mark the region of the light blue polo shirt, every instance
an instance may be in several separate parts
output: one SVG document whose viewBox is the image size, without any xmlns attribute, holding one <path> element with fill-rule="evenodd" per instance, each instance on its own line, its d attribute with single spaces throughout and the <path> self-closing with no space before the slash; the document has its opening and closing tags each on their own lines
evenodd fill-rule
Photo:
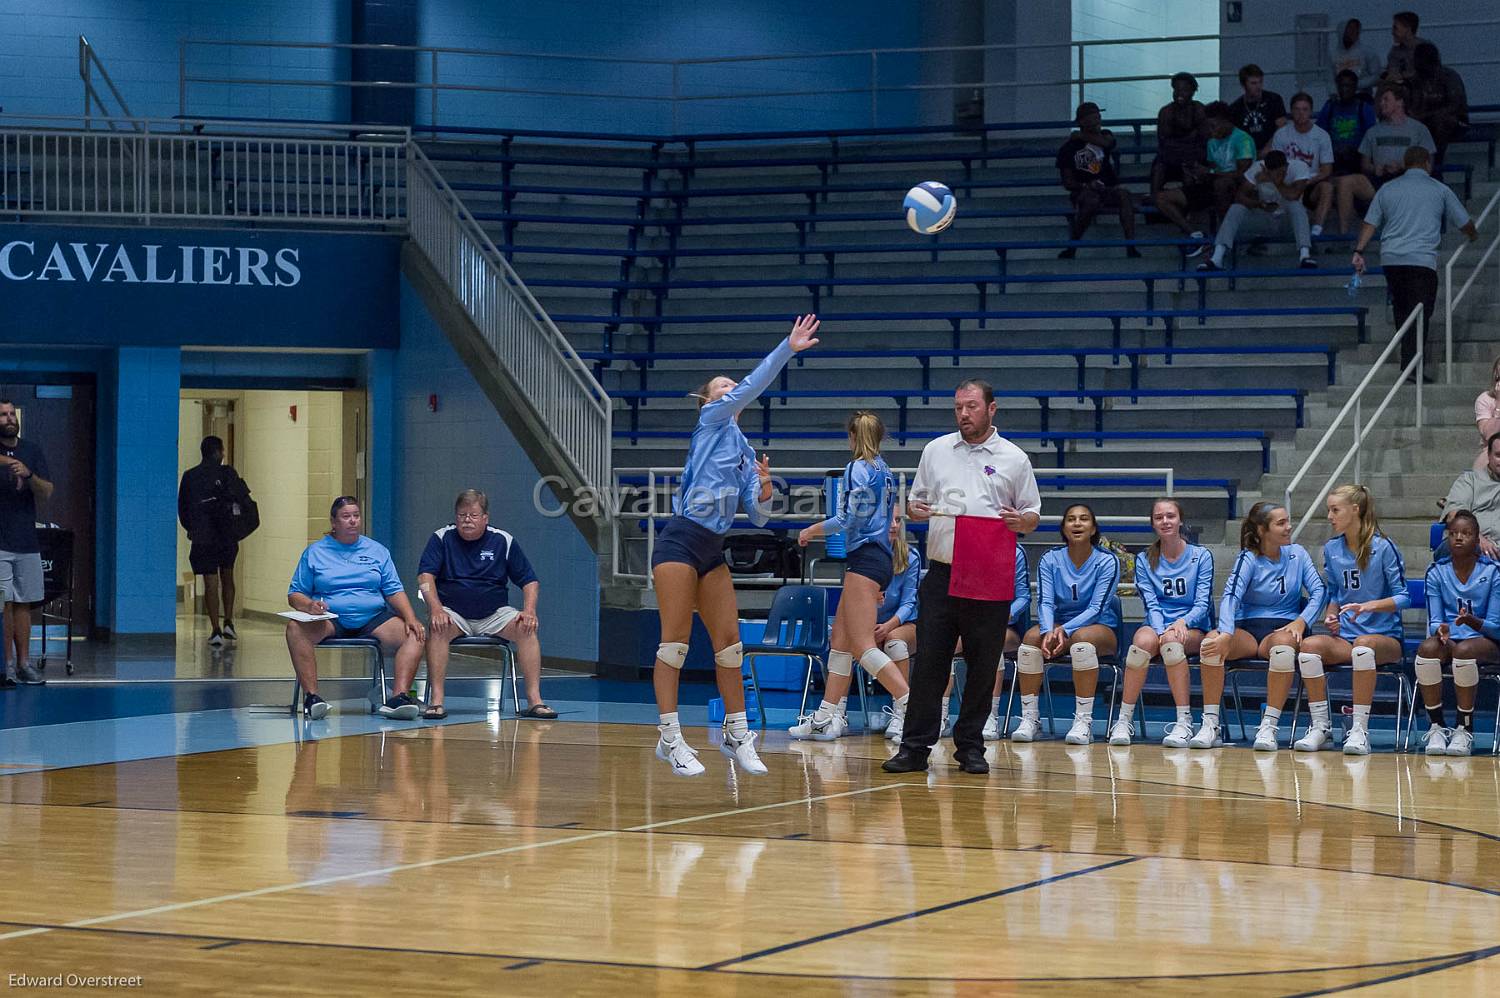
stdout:
<svg viewBox="0 0 1500 998">
<path fill-rule="evenodd" d="M 403 587 L 388 549 L 362 534 L 353 545 L 345 545 L 327 535 L 305 548 L 290 582 L 288 594 L 298 593 L 323 602 L 345 628 L 358 629 L 386 608 L 386 598 L 402 591 Z"/>
<path fill-rule="evenodd" d="M 1446 217 L 1449 225 L 1459 229 L 1470 222 L 1470 217 L 1456 194 L 1445 184 L 1418 168 L 1408 168 L 1401 176 L 1383 185 L 1370 205 L 1364 221 L 1380 230 L 1380 258 L 1382 266 L 1418 266 L 1436 270 L 1442 220 Z"/>
</svg>

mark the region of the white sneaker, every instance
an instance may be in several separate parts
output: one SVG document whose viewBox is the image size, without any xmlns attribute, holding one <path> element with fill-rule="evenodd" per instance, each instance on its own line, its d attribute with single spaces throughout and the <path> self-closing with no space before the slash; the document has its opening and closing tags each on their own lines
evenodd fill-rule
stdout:
<svg viewBox="0 0 1500 998">
<path fill-rule="evenodd" d="M 985 741 L 996 741 L 1000 739 L 1000 721 L 998 713 L 991 713 L 987 718 L 982 731 L 982 736 Z"/>
<path fill-rule="evenodd" d="M 208 646 L 214 648 L 222 648 L 225 644 L 225 640 L 223 636 L 220 632 L 216 631 L 211 634 L 207 641 Z"/>
<path fill-rule="evenodd" d="M 1075 715 L 1072 725 L 1065 737 L 1066 743 L 1073 745 L 1087 745 L 1091 743 L 1092 737 L 1092 717 L 1085 715 Z"/>
<path fill-rule="evenodd" d="M 1221 747 L 1223 743 L 1221 723 L 1219 719 L 1205 716 L 1201 726 L 1196 734 L 1189 741 L 1189 747 L 1196 749 L 1208 749 Z"/>
<path fill-rule="evenodd" d="M 1171 748 L 1186 748 L 1190 746 L 1194 733 L 1190 723 L 1179 721 L 1174 721 L 1168 727 L 1162 741 L 1163 746 Z"/>
<path fill-rule="evenodd" d="M 768 771 L 755 749 L 755 743 L 758 732 L 748 730 L 742 739 L 737 739 L 725 728 L 720 748 L 721 753 L 735 760 L 744 771 L 752 775 L 765 775 Z"/>
<path fill-rule="evenodd" d="M 1422 739 L 1426 744 L 1425 753 L 1430 756 L 1438 756 L 1447 754 L 1448 739 L 1446 730 L 1440 725 L 1433 723 Z"/>
<path fill-rule="evenodd" d="M 658 758 L 669 763 L 675 775 L 690 777 L 700 775 L 705 772 L 705 767 L 698 760 L 698 753 L 687 745 L 684 739 L 680 736 L 669 742 L 664 738 L 659 738 L 655 752 Z"/>
<path fill-rule="evenodd" d="M 816 715 L 805 715 L 799 717 L 798 723 L 788 728 L 788 734 L 794 739 L 800 740 L 813 738 L 817 738 L 820 733 L 826 734 L 829 729 L 835 725 L 838 716 L 836 713 L 828 715 L 820 721 Z M 829 740 L 821 738 L 817 740 Z"/>
<path fill-rule="evenodd" d="M 1035 741 L 1040 735 L 1042 726 L 1038 717 L 1026 715 L 1022 717 L 1021 721 L 1009 736 L 1011 741 L 1029 743 Z"/>
<path fill-rule="evenodd" d="M 1472 750 L 1473 736 L 1466 728 L 1459 726 L 1452 730 L 1451 734 L 1449 734 L 1445 754 L 1449 756 L 1469 756 Z"/>
<path fill-rule="evenodd" d="M 1366 729 L 1356 727 L 1352 729 L 1344 741 L 1343 750 L 1344 755 L 1359 756 L 1366 756 L 1370 754 L 1370 745 L 1368 733 Z"/>
<path fill-rule="evenodd" d="M 1294 750 L 1300 752 L 1317 752 L 1332 741 L 1332 734 L 1330 729 L 1317 725 L 1310 727 L 1306 734 L 1295 742 L 1293 746 Z"/>
<path fill-rule="evenodd" d="M 832 720 L 826 729 L 820 732 L 815 731 L 812 736 L 815 741 L 834 741 L 848 733 L 849 723 L 846 715 L 840 712 L 833 716 Z"/>
<path fill-rule="evenodd" d="M 898 715 L 891 707 L 887 707 L 883 709 L 890 716 L 884 731 L 885 738 L 899 743 L 904 735 L 904 712 Z"/>
<path fill-rule="evenodd" d="M 1111 728 L 1109 734 L 1108 743 L 1113 746 L 1130 746 L 1132 730 L 1130 721 L 1117 720 Z"/>
<path fill-rule="evenodd" d="M 1273 723 L 1263 719 L 1257 729 L 1253 744 L 1253 750 L 1260 752 L 1274 752 L 1278 750 L 1277 726 Z"/>
</svg>

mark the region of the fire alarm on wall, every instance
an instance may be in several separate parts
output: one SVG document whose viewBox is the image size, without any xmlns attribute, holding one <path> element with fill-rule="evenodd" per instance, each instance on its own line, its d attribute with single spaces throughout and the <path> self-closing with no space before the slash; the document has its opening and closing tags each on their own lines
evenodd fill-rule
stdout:
<svg viewBox="0 0 1500 998">
<path fill-rule="evenodd" d="M 297 420 L 297 412 L 298 408 L 295 404 L 289 406 L 289 413 L 291 421 L 295 423 Z"/>
</svg>

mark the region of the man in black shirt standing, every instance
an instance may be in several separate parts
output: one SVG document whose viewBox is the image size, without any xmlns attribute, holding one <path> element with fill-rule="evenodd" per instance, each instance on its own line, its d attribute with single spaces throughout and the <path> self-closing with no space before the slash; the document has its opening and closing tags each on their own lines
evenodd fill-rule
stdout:
<svg viewBox="0 0 1500 998">
<path fill-rule="evenodd" d="M 1243 95 L 1230 104 L 1230 111 L 1235 125 L 1250 135 L 1255 144 L 1257 155 L 1264 154 L 1276 131 L 1287 122 L 1287 112 L 1282 96 L 1264 89 L 1264 73 L 1258 65 L 1246 64 L 1239 72 L 1239 78 L 1243 91 Z"/>
<path fill-rule="evenodd" d="M 1102 127 L 1101 110 L 1095 102 L 1083 102 L 1078 107 L 1074 118 L 1078 128 L 1061 147 L 1055 160 L 1062 184 L 1069 192 L 1074 211 L 1069 237 L 1070 241 L 1078 242 L 1090 226 L 1101 207 L 1111 207 L 1118 211 L 1124 237 L 1129 240 L 1135 239 L 1135 217 L 1133 200 L 1128 190 L 1120 186 L 1114 161 L 1116 141 L 1113 133 Z M 1059 259 L 1073 259 L 1077 248 L 1070 246 L 1058 254 Z M 1133 259 L 1141 255 L 1135 246 L 1128 246 L 1125 254 Z"/>
<path fill-rule="evenodd" d="M 231 486 L 238 476 L 232 467 L 223 464 L 224 444 L 218 436 L 207 436 L 200 443 L 201 463 L 184 472 L 179 486 L 178 503 L 179 521 L 187 532 L 190 542 L 189 560 L 193 573 L 204 578 L 205 608 L 211 627 L 210 646 L 218 648 L 238 638 L 232 620 L 235 589 L 233 570 L 238 550 L 238 542 L 226 534 L 225 506 L 231 501 Z M 223 627 L 220 622 L 221 590 L 222 594 Z"/>
<path fill-rule="evenodd" d="M 45 458 L 37 444 L 20 439 L 19 413 L 13 401 L 0 399 L 0 588 L 4 601 L 5 629 L 11 643 L 10 669 L 0 679 L 0 689 L 14 687 L 17 682 L 39 686 L 45 682 L 29 660 L 32 605 L 44 600 L 43 571 L 36 525 L 37 499 L 45 501 L 54 492 Z"/>
</svg>

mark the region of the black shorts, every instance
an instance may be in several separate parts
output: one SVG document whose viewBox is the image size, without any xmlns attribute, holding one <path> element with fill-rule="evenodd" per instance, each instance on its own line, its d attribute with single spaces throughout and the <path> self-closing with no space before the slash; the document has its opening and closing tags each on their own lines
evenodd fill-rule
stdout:
<svg viewBox="0 0 1500 998">
<path fill-rule="evenodd" d="M 846 569 L 848 573 L 856 574 L 871 580 L 883 591 L 889 586 L 894 574 L 892 554 L 875 543 L 864 543 L 846 556 Z"/>
<path fill-rule="evenodd" d="M 236 560 L 238 551 L 238 543 L 233 541 L 225 542 L 193 542 L 190 547 L 189 560 L 194 575 L 207 576 L 216 575 L 222 570 L 232 570 Z"/>
<path fill-rule="evenodd" d="M 700 578 L 717 568 L 725 565 L 724 537 L 682 516 L 673 516 L 656 537 L 651 563 L 652 570 L 664 563 L 681 563 L 693 567 Z"/>
<path fill-rule="evenodd" d="M 1236 628 L 1252 635 L 1258 644 L 1271 634 L 1289 625 L 1295 618 L 1249 618 L 1237 621 Z"/>
<path fill-rule="evenodd" d="M 1362 161 L 1361 156 L 1357 148 L 1348 148 L 1335 151 L 1331 176 L 1336 177 L 1355 175 L 1362 173 Z"/>
<path fill-rule="evenodd" d="M 333 620 L 334 630 L 332 637 L 341 639 L 367 637 L 372 636 L 374 631 L 386 622 L 396 618 L 394 612 L 388 608 L 381 611 L 364 624 L 358 627 L 346 627 L 340 618 Z"/>
</svg>

